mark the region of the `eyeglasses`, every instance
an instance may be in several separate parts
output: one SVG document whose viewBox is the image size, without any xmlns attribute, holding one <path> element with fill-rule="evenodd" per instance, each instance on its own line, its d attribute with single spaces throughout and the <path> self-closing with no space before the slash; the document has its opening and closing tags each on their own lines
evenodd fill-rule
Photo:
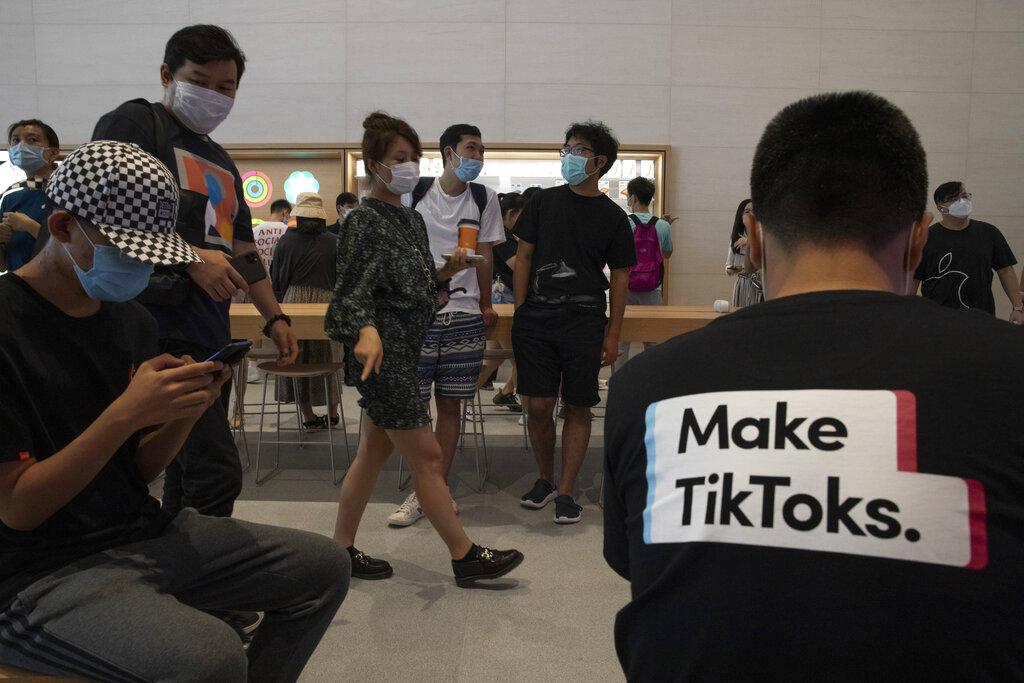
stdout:
<svg viewBox="0 0 1024 683">
<path fill-rule="evenodd" d="M 581 144 L 571 146 L 565 145 L 559 152 L 561 157 L 564 157 L 568 155 L 581 156 L 586 152 L 594 153 L 593 149 Z"/>
</svg>

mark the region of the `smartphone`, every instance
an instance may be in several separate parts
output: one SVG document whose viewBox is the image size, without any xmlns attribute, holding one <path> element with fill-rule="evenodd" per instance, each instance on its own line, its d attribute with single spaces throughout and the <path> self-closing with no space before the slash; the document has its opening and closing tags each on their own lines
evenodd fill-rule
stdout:
<svg viewBox="0 0 1024 683">
<path fill-rule="evenodd" d="M 487 263 L 487 258 L 481 255 L 475 254 L 473 255 L 466 255 L 466 262 L 470 264 L 478 264 Z M 452 258 L 452 254 L 448 253 L 449 254 L 442 254 L 442 257 L 447 260 L 449 260 Z"/>
<path fill-rule="evenodd" d="M 230 343 L 208 358 L 203 362 L 215 361 L 219 361 L 227 365 L 231 365 L 238 362 L 250 351 L 252 344 L 252 340 L 246 340 L 242 341 Z"/>
<path fill-rule="evenodd" d="M 233 257 L 229 261 L 230 265 L 243 277 L 248 284 L 252 284 L 267 278 L 267 271 L 258 252 L 249 252 Z"/>
</svg>

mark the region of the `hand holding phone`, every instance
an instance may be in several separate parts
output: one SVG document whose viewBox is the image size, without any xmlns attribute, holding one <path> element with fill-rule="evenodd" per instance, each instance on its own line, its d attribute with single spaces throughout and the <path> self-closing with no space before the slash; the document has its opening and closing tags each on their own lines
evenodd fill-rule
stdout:
<svg viewBox="0 0 1024 683">
<path fill-rule="evenodd" d="M 258 252 L 252 251 L 229 258 L 229 263 L 244 279 L 250 285 L 265 279 L 268 277 L 266 269 Z"/>
<path fill-rule="evenodd" d="M 476 254 L 467 254 L 464 258 L 466 263 L 474 265 L 482 264 L 487 262 L 486 257 Z M 453 254 L 450 253 L 441 255 L 446 260 L 451 260 Z"/>
<path fill-rule="evenodd" d="M 217 361 L 221 362 L 225 365 L 231 365 L 241 361 L 244 356 L 251 350 L 252 344 L 252 340 L 245 340 L 243 341 L 230 343 L 214 354 L 204 360 L 204 362 Z"/>
</svg>

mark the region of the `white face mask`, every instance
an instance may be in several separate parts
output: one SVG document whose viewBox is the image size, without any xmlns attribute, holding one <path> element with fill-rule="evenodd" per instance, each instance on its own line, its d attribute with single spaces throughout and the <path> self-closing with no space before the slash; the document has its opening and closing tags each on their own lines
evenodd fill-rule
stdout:
<svg viewBox="0 0 1024 683">
<path fill-rule="evenodd" d="M 165 103 L 180 122 L 194 132 L 205 135 L 211 132 L 225 120 L 232 108 L 235 99 L 210 89 L 189 83 L 172 80 L 168 86 L 165 95 Z"/>
<path fill-rule="evenodd" d="M 972 203 L 970 199 L 962 198 L 950 204 L 948 211 L 950 215 L 956 218 L 961 219 L 969 217 L 972 211 Z"/>
<path fill-rule="evenodd" d="M 382 176 L 375 172 L 374 173 L 379 180 L 386 185 L 389 191 L 395 194 L 400 195 L 406 194 L 412 192 L 419 180 L 420 174 L 420 166 L 418 162 L 414 161 L 410 161 L 388 166 L 378 163 L 374 164 L 380 167 L 386 167 L 390 170 L 392 178 L 390 182 L 386 181 Z"/>
</svg>

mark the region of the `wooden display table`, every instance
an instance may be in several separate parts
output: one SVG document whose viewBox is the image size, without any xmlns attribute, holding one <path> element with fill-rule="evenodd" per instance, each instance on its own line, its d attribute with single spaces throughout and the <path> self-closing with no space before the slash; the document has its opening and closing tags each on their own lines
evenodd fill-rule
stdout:
<svg viewBox="0 0 1024 683">
<path fill-rule="evenodd" d="M 723 314 L 715 312 L 711 307 L 691 306 L 627 306 L 623 321 L 621 341 L 662 342 L 680 334 L 701 328 Z M 327 339 L 323 327 L 327 304 L 282 304 L 283 311 L 292 318 L 292 329 L 298 339 Z M 263 318 L 252 304 L 232 304 L 231 309 L 232 338 L 259 340 L 264 322 Z M 513 311 L 513 304 L 498 304 L 493 307 L 499 316 L 498 324 L 488 332 L 487 337 L 505 344 L 509 343 Z"/>
</svg>

